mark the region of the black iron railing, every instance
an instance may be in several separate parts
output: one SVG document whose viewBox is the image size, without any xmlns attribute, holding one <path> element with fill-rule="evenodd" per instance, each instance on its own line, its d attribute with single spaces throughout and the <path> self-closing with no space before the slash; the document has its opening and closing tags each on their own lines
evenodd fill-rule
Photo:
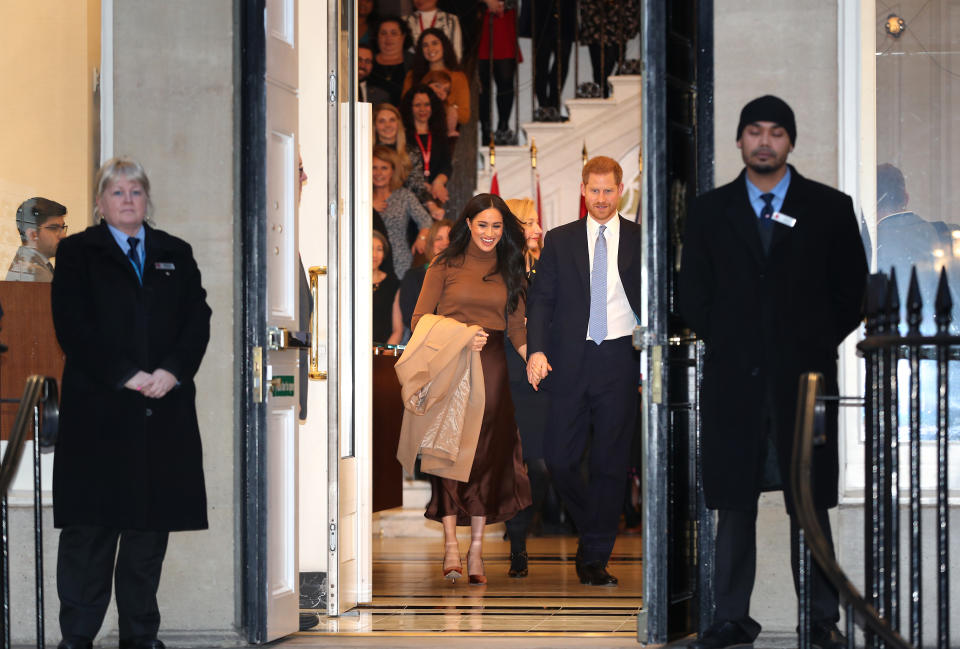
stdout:
<svg viewBox="0 0 960 649">
<path fill-rule="evenodd" d="M 56 381 L 35 374 L 27 379 L 0 468 L 0 571 L 2 578 L 2 589 L 0 593 L 2 611 L 0 635 L 4 649 L 11 648 L 10 585 L 8 491 L 19 466 L 28 436 L 33 433 L 33 476 L 34 510 L 36 636 L 37 647 L 42 649 L 44 645 L 44 601 L 42 536 L 41 448 L 52 446 L 55 442 L 59 420 L 59 403 Z"/>
<path fill-rule="evenodd" d="M 822 377 L 816 373 L 801 376 L 791 478 L 800 531 L 801 564 L 799 622 L 799 649 L 810 649 L 809 574 L 811 555 L 838 591 L 846 612 L 847 647 L 856 647 L 855 625 L 862 628 L 867 648 L 891 647 L 899 649 L 924 646 L 923 612 L 931 605 L 925 602 L 922 584 L 921 441 L 925 436 L 935 443 L 936 451 L 936 603 L 936 641 L 926 645 L 948 649 L 950 636 L 949 571 L 948 446 L 950 432 L 949 361 L 960 359 L 960 336 L 950 334 L 952 303 L 946 272 L 941 271 L 934 309 L 935 335 L 925 337 L 920 331 L 924 307 L 915 269 L 911 277 L 906 303 L 907 334 L 900 334 L 900 301 L 896 275 L 875 274 L 869 278 L 866 300 L 866 338 L 857 345 L 865 360 L 865 397 L 863 401 L 865 433 L 864 554 L 865 579 L 863 595 L 854 587 L 834 559 L 814 514 L 810 469 L 813 446 L 823 443 L 826 398 L 822 394 Z M 908 580 L 901 579 L 900 525 L 900 439 L 905 438 L 909 454 L 908 489 Z M 905 408 L 901 406 L 898 374 L 907 377 L 908 393 Z M 936 373 L 921 381 L 921 361 L 935 362 Z M 935 408 L 924 417 L 921 395 L 935 396 Z M 902 587 L 909 588 L 906 621 L 900 605 Z"/>
</svg>

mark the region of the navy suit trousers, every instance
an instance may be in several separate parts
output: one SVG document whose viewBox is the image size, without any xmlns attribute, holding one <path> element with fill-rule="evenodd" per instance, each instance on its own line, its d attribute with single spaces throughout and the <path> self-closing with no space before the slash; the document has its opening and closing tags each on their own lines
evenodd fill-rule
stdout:
<svg viewBox="0 0 960 649">
<path fill-rule="evenodd" d="M 630 446 L 635 424 L 639 371 L 639 354 L 633 348 L 630 336 L 595 344 L 585 339 L 580 379 L 571 390 L 550 393 L 550 405 L 544 445 L 546 458 L 554 483 L 579 531 L 583 561 L 606 563 L 612 551 L 618 527 L 629 464 Z M 588 479 L 581 474 L 581 460 L 589 441 Z"/>
</svg>

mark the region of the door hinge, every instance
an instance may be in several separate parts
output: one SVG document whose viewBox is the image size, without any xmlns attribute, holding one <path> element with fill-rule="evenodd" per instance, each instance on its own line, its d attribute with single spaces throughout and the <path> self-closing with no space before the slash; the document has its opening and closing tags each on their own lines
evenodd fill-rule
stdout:
<svg viewBox="0 0 960 649">
<path fill-rule="evenodd" d="M 256 345 L 252 351 L 252 381 L 253 403 L 262 403 L 263 399 L 263 356 L 262 347 Z"/>
</svg>

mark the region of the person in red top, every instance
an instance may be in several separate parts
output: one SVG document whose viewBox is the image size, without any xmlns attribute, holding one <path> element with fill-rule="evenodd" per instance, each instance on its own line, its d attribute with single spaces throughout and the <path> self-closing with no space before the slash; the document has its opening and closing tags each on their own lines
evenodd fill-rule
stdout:
<svg viewBox="0 0 960 649">
<path fill-rule="evenodd" d="M 483 18 L 477 58 L 481 87 L 479 106 L 483 145 L 489 145 L 492 119 L 490 102 L 491 76 L 496 83 L 497 127 L 494 137 L 497 144 L 516 144 L 516 135 L 510 128 L 510 121 L 514 100 L 514 81 L 517 65 L 522 59 L 517 46 L 516 13 L 516 0 L 484 0 L 487 8 Z"/>
</svg>

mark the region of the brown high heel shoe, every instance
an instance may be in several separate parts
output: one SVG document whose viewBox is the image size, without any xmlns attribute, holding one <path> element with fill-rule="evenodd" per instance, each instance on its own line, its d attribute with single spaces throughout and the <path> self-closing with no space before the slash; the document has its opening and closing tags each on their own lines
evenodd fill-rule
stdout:
<svg viewBox="0 0 960 649">
<path fill-rule="evenodd" d="M 457 542 L 449 542 L 445 544 L 445 553 L 442 565 L 443 577 L 454 582 L 463 575 L 462 563 L 459 552 L 459 547 Z M 451 548 L 456 549 L 456 560 L 455 564 L 451 561 L 447 561 L 451 554 Z"/>
<path fill-rule="evenodd" d="M 487 579 L 485 575 L 485 566 L 481 557 L 481 570 L 479 574 L 472 573 L 468 574 L 469 585 L 487 585 Z M 470 553 L 468 550 L 467 562 L 468 568 L 468 573 L 470 570 Z"/>
</svg>

